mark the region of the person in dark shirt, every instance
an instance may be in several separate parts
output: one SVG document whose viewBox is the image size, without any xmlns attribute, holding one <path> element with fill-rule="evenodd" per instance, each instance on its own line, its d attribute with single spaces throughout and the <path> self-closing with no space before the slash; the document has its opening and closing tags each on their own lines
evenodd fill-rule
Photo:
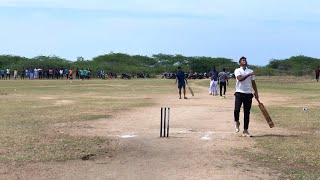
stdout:
<svg viewBox="0 0 320 180">
<path fill-rule="evenodd" d="M 224 69 L 223 67 L 222 72 L 221 71 L 218 75 L 219 79 L 218 77 L 218 85 L 220 85 L 220 98 L 226 98 L 225 93 L 226 95 L 226 87 L 228 84 L 228 77 L 226 72 L 225 71 L 225 67 Z M 222 92 L 222 88 L 224 89 L 223 94 Z"/>
<path fill-rule="evenodd" d="M 180 100 L 181 98 L 181 89 L 183 88 L 184 95 L 184 99 L 187 99 L 186 95 L 186 91 L 185 86 L 187 82 L 186 75 L 185 77 L 185 73 L 180 66 L 179 68 L 178 66 L 178 70 L 176 74 L 176 79 L 175 83 L 176 85 L 178 81 L 179 97 Z"/>
<path fill-rule="evenodd" d="M 25 79 L 25 70 L 26 69 L 22 68 L 21 75 L 21 79 Z"/>
<path fill-rule="evenodd" d="M 315 70 L 316 79 L 317 83 L 319 81 L 320 67 L 319 67 Z"/>
<path fill-rule="evenodd" d="M 214 66 L 210 72 L 210 76 L 211 80 L 210 79 L 209 95 L 218 96 L 218 73 L 215 68 Z"/>
<path fill-rule="evenodd" d="M 2 67 L 1 72 L 1 79 L 4 80 L 5 75 L 5 71 Z"/>
</svg>

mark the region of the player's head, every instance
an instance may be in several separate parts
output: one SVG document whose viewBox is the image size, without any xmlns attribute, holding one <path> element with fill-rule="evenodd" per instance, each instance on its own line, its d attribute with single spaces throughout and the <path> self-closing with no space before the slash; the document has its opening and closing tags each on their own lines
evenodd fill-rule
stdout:
<svg viewBox="0 0 320 180">
<path fill-rule="evenodd" d="M 246 66 L 247 65 L 247 61 L 246 57 L 242 56 L 239 60 L 239 64 L 241 65 L 245 65 Z"/>
</svg>

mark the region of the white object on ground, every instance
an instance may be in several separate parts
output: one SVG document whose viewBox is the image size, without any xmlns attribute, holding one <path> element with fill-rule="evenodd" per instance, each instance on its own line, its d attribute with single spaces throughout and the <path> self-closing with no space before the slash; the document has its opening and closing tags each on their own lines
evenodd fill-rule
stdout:
<svg viewBox="0 0 320 180">
<path fill-rule="evenodd" d="M 123 135 L 119 137 L 126 138 L 131 138 L 136 137 L 136 135 L 130 134 L 126 135 Z"/>
<path fill-rule="evenodd" d="M 211 139 L 209 136 L 209 134 L 206 134 L 202 137 L 200 138 L 203 140 L 207 140 Z"/>
</svg>

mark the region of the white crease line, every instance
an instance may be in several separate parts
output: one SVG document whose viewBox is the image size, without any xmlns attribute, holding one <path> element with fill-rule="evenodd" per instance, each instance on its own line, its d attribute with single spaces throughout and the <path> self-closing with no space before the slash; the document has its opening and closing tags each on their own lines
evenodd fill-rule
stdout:
<svg viewBox="0 0 320 180">
<path fill-rule="evenodd" d="M 126 138 L 131 138 L 136 137 L 136 135 L 130 134 L 126 135 L 122 135 L 119 137 Z"/>
</svg>

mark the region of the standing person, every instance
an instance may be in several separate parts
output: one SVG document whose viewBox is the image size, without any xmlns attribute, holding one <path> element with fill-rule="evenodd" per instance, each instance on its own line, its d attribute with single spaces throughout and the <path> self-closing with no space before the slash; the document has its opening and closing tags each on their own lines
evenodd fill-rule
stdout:
<svg viewBox="0 0 320 180">
<path fill-rule="evenodd" d="M 66 80 L 70 79 L 69 78 L 69 69 L 67 68 L 66 67 L 65 72 Z"/>
<path fill-rule="evenodd" d="M 38 68 L 38 77 L 39 79 L 43 79 L 43 73 L 44 75 L 43 70 L 42 68 Z"/>
<path fill-rule="evenodd" d="M 5 71 L 2 67 L 1 69 L 1 79 L 4 80 L 5 76 Z"/>
<path fill-rule="evenodd" d="M 218 83 L 220 86 L 220 98 L 226 98 L 225 95 L 226 91 L 226 87 L 228 84 L 228 77 L 226 71 L 225 73 L 225 68 L 223 68 L 222 73 L 221 71 L 218 75 L 219 79 L 218 77 Z M 222 94 L 222 86 L 224 88 L 223 97 Z"/>
<path fill-rule="evenodd" d="M 210 79 L 211 77 L 209 91 L 209 95 L 217 96 L 218 94 L 218 73 L 215 68 L 214 66 L 210 72 Z"/>
<path fill-rule="evenodd" d="M 58 68 L 55 68 L 55 78 L 58 79 L 59 79 L 60 75 L 60 73 L 58 72 L 60 72 Z"/>
<path fill-rule="evenodd" d="M 10 81 L 10 76 L 11 72 L 10 68 L 7 68 L 6 71 L 6 78 L 7 80 L 8 76 Z"/>
<path fill-rule="evenodd" d="M 181 90 L 183 87 L 184 99 L 187 99 L 186 95 L 186 91 L 185 86 L 187 82 L 186 75 L 185 77 L 185 73 L 180 66 L 179 68 L 178 66 L 178 70 L 176 74 L 176 79 L 175 83 L 176 85 L 178 81 L 179 97 L 180 100 L 181 98 Z"/>
<path fill-rule="evenodd" d="M 69 79 L 73 79 L 73 71 L 71 67 L 69 70 Z"/>
<path fill-rule="evenodd" d="M 317 83 L 319 81 L 320 67 L 319 67 L 315 70 L 316 79 Z"/>
<path fill-rule="evenodd" d="M 38 79 L 39 77 L 39 75 L 38 68 L 34 68 L 34 79 Z"/>
<path fill-rule="evenodd" d="M 82 67 L 79 71 L 80 71 L 80 79 L 83 80 L 84 80 L 85 76 L 85 71 Z"/>
<path fill-rule="evenodd" d="M 60 68 L 59 72 L 60 78 L 61 79 L 63 79 L 63 68 Z"/>
<path fill-rule="evenodd" d="M 14 69 L 14 80 L 16 80 L 18 76 L 18 70 L 16 69 Z"/>
<path fill-rule="evenodd" d="M 56 73 L 54 68 L 48 68 L 48 79 L 54 79 L 54 77 L 55 73 Z"/>
<path fill-rule="evenodd" d="M 237 133 L 241 130 L 239 129 L 240 125 L 239 118 L 241 105 L 243 104 L 244 112 L 244 127 L 243 136 L 247 137 L 251 137 L 251 136 L 248 131 L 250 115 L 250 113 L 252 102 L 253 95 L 252 93 L 252 89 L 253 87 L 255 99 L 259 99 L 257 87 L 255 81 L 255 75 L 254 71 L 248 68 L 247 65 L 247 61 L 245 57 L 241 57 L 239 61 L 240 67 L 240 68 L 235 69 L 234 73 L 236 78 L 236 82 L 235 103 L 234 115 L 235 127 Z"/>
<path fill-rule="evenodd" d="M 76 69 L 76 79 L 80 79 L 80 71 L 78 67 Z"/>
<path fill-rule="evenodd" d="M 22 68 L 21 73 L 21 79 L 25 79 L 25 70 L 26 69 Z"/>
<path fill-rule="evenodd" d="M 34 79 L 34 68 L 32 67 L 30 67 L 29 72 L 30 79 Z"/>
<path fill-rule="evenodd" d="M 25 74 L 26 78 L 29 78 L 29 71 L 27 67 L 25 70 Z"/>
</svg>

